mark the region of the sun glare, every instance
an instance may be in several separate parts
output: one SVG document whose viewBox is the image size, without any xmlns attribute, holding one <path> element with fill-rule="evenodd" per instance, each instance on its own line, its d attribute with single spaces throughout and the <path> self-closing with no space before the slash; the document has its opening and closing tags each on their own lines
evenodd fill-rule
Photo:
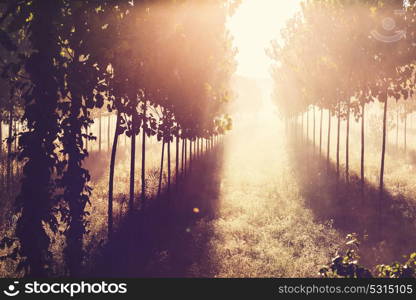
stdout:
<svg viewBox="0 0 416 300">
<path fill-rule="evenodd" d="M 273 39 L 279 39 L 281 29 L 283 28 L 287 20 L 300 9 L 300 0 L 244 0 L 235 15 L 230 20 L 228 26 L 231 33 L 234 37 L 234 44 L 238 51 L 237 59 L 238 65 L 237 75 L 261 79 L 269 78 L 270 61 L 265 52 L 265 50 Z"/>
</svg>

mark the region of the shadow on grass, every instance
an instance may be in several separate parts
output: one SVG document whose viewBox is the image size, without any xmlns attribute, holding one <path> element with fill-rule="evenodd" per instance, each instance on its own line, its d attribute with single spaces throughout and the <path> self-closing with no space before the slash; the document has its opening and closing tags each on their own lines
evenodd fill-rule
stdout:
<svg viewBox="0 0 416 300">
<path fill-rule="evenodd" d="M 416 251 L 416 228 L 415 224 L 416 208 L 412 199 L 406 199 L 403 195 L 394 196 L 385 190 L 381 203 L 379 189 L 367 182 L 362 185 L 358 177 L 351 171 L 349 183 L 346 182 L 345 176 L 337 177 L 336 166 L 332 162 L 328 164 L 325 155 L 319 155 L 319 149 L 314 151 L 312 144 L 298 138 L 288 140 L 290 154 L 294 172 L 307 206 L 312 210 L 318 221 L 323 223 L 328 222 L 343 235 L 350 233 L 359 233 L 362 243 L 360 247 L 361 262 L 367 267 L 371 267 L 377 264 L 403 260 L 403 255 Z M 341 167 L 340 171 L 342 175 L 344 171 Z"/>
<path fill-rule="evenodd" d="M 177 186 L 173 184 L 170 194 L 165 191 L 161 197 L 149 200 L 149 206 L 144 210 L 135 211 L 125 217 L 111 241 L 106 245 L 96 263 L 96 268 L 88 275 L 94 277 L 189 277 L 194 275 L 190 270 L 193 264 L 198 264 L 198 268 L 207 276 L 212 273 L 212 267 L 205 258 L 206 251 L 206 244 L 210 241 L 209 233 L 204 232 L 198 233 L 199 237 L 196 241 L 192 226 L 202 219 L 211 219 L 215 217 L 219 197 L 220 181 L 219 176 L 222 165 L 222 146 L 193 162 L 192 172 L 187 174 L 186 178 L 182 178 Z"/>
</svg>

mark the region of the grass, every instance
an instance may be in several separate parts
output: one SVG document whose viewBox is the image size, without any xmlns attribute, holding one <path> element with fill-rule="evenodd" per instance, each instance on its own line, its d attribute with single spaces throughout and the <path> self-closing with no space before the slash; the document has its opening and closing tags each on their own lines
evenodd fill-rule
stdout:
<svg viewBox="0 0 416 300">
<path fill-rule="evenodd" d="M 224 146 L 195 163 L 194 170 L 186 180 L 181 181 L 179 189 L 156 200 L 161 145 L 153 140 L 147 146 L 147 178 L 148 196 L 152 203 L 146 212 L 140 210 L 140 159 L 136 161 L 136 209 L 131 215 L 127 214 L 128 203 L 130 158 L 129 140 L 121 139 L 116 163 L 114 216 L 116 234 L 114 240 L 108 243 L 106 231 L 109 153 L 103 150 L 98 154 L 96 143 L 90 143 L 91 153 L 84 165 L 91 171 L 93 192 L 91 199 L 88 233 L 84 246 L 86 251 L 85 274 L 89 276 L 156 277 L 316 277 L 321 266 L 327 264 L 341 245 L 346 234 L 354 231 L 369 236 L 362 246 L 364 263 L 370 267 L 377 263 L 388 263 L 401 257 L 414 243 L 414 227 L 416 182 L 409 174 L 414 170 L 416 153 L 413 142 L 415 132 L 409 128 L 408 147 L 407 152 L 393 150 L 391 136 L 387 154 L 386 176 L 387 202 L 382 216 L 387 228 L 382 235 L 376 237 L 376 228 L 380 218 L 375 213 L 380 152 L 378 132 L 367 131 L 366 164 L 366 190 L 362 195 L 356 176 L 359 171 L 359 124 L 351 123 L 351 183 L 347 187 L 343 175 L 337 184 L 334 175 L 334 165 L 336 140 L 335 118 L 332 123 L 331 164 L 330 173 L 326 169 L 326 134 L 323 134 L 323 155 L 309 143 L 299 143 L 299 134 L 290 133 L 288 138 L 280 121 L 267 115 L 256 118 L 240 117 L 235 120 L 236 127 L 224 142 Z M 53 276 L 64 274 L 62 250 L 65 245 L 64 237 L 58 235 L 53 237 L 51 248 L 54 255 Z M 14 196 L 6 197 L 2 194 L 3 234 L 13 235 L 15 217 L 10 214 Z M 9 261 L 0 263 L 2 277 L 19 276 L 12 272 L 15 263 Z M 345 124 L 342 125 L 341 164 L 345 156 Z M 317 119 L 316 146 L 319 142 L 319 124 Z M 139 159 L 141 154 L 139 142 L 136 155 Z M 166 184 L 166 165 L 162 181 Z M 172 158 L 176 147 L 172 147 Z"/>
<path fill-rule="evenodd" d="M 208 243 L 207 258 L 215 267 L 211 276 L 218 277 L 317 277 L 317 267 L 326 263 L 335 252 L 341 240 L 339 234 L 328 224 L 320 224 L 315 221 L 312 211 L 306 208 L 290 164 L 285 141 L 278 123 L 263 124 L 265 129 L 275 126 L 276 131 L 254 132 L 262 126 L 251 125 L 232 133 L 227 142 L 226 154 L 224 161 L 220 193 L 220 207 L 217 218 L 212 220 L 201 220 L 194 231 L 197 236 L 200 232 L 209 231 L 212 237 Z M 204 276 L 195 264 L 193 276 Z M 259 144 L 268 146 L 259 149 Z"/>
</svg>

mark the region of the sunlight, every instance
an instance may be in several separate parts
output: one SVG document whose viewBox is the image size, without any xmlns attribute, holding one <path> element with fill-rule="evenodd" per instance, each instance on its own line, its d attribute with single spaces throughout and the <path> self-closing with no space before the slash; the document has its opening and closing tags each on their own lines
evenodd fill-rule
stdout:
<svg viewBox="0 0 416 300">
<path fill-rule="evenodd" d="M 256 78 L 261 79 L 269 78 L 270 61 L 265 52 L 265 48 L 269 47 L 271 40 L 275 39 L 279 39 L 281 29 L 283 28 L 288 19 L 300 9 L 300 0 L 244 0 L 234 16 L 230 20 L 228 26 L 231 33 L 234 37 L 234 44 L 238 51 L 237 59 L 238 65 L 237 74 L 241 76 Z"/>
<path fill-rule="evenodd" d="M 257 298 L 309 293 L 289 286 L 281 279 L 308 278 L 307 285 L 324 278 L 391 279 L 416 278 L 416 0 L 130 0 L 126 1 L 0 0 L 0 276 L 8 286 L 1 292 L 8 296 L 55 293 L 74 298 L 98 294 L 149 294 L 156 298 L 179 296 L 227 297 L 232 291 L 235 298 L 250 295 Z M 156 278 L 274 278 L 275 287 L 261 290 L 244 279 L 242 288 L 211 285 L 209 279 L 199 284 L 160 284 Z M 414 294 L 413 287 L 399 283 L 392 289 L 355 290 L 356 294 Z M 324 288 L 318 283 L 312 294 L 346 294 L 349 289 L 329 284 Z M 14 280 L 20 278 L 44 278 L 30 287 Z M 78 284 L 81 278 L 90 278 L 96 282 Z M 120 277 L 112 283 L 96 280 Z M 134 287 L 122 277 L 137 281 Z"/>
<path fill-rule="evenodd" d="M 237 101 L 240 107 L 248 107 L 253 100 L 257 102 L 259 109 L 257 112 L 262 118 L 271 119 L 276 117 L 275 113 L 276 107 L 271 101 L 272 85 L 270 74 L 271 59 L 266 55 L 266 50 L 270 45 L 271 41 L 275 39 L 279 40 L 281 31 L 284 27 L 286 23 L 300 8 L 301 0 L 292 0 L 288 1 L 278 0 L 243 0 L 235 15 L 230 19 L 227 26 L 234 38 L 234 46 L 239 50 L 236 59 L 238 64 L 236 74 L 237 77 L 245 77 L 259 87 L 261 92 L 256 99 L 249 99 L 243 96 L 243 90 L 239 88 L 237 94 L 239 94 Z"/>
</svg>

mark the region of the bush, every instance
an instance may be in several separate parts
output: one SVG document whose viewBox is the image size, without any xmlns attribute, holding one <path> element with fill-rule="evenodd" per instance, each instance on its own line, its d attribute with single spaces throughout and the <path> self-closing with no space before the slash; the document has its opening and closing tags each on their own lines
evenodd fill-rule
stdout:
<svg viewBox="0 0 416 300">
<path fill-rule="evenodd" d="M 347 242 L 345 243 L 346 249 L 338 251 L 336 256 L 328 266 L 321 268 L 319 272 L 322 277 L 327 278 L 416 278 L 416 253 L 410 254 L 408 260 L 404 263 L 395 262 L 390 265 L 384 265 L 384 264 L 375 266 L 374 271 L 372 271 L 360 265 L 359 262 L 360 257 L 358 253 L 360 242 L 356 233 L 347 235 Z"/>
</svg>

